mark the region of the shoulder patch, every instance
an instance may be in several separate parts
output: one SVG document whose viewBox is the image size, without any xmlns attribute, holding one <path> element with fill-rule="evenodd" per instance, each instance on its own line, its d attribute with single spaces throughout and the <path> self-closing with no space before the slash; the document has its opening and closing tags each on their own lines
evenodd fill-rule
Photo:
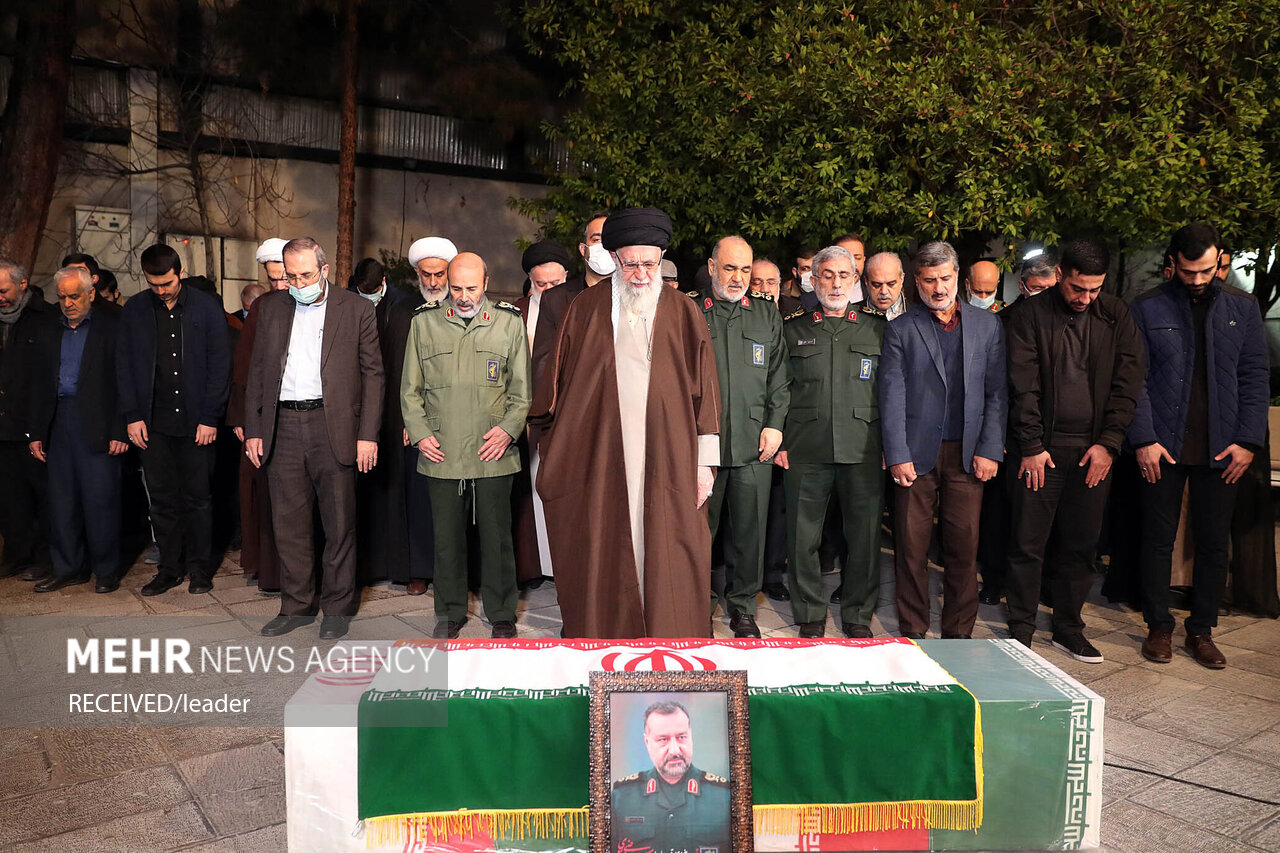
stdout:
<svg viewBox="0 0 1280 853">
<path fill-rule="evenodd" d="M 726 778 L 712 773 L 708 771 L 704 771 L 702 775 L 706 782 L 718 785 L 728 785 L 730 781 Z"/>
<path fill-rule="evenodd" d="M 868 304 L 864 304 L 862 308 L 862 313 L 873 316 L 878 316 L 882 317 L 885 316 L 884 312 L 878 310 Z"/>
<path fill-rule="evenodd" d="M 775 301 L 774 297 L 764 292 L 753 289 L 749 291 L 750 298 L 765 300 L 771 302 Z"/>
<path fill-rule="evenodd" d="M 442 305 L 440 301 L 428 301 L 418 306 L 414 311 L 415 314 L 420 312 L 438 308 Z"/>
<path fill-rule="evenodd" d="M 511 303 L 504 301 L 496 301 L 495 307 L 509 311 L 519 316 L 521 312 L 517 306 Z"/>
<path fill-rule="evenodd" d="M 638 772 L 636 773 L 619 779 L 613 784 L 617 785 L 619 784 L 635 782 L 639 780 L 642 774 Z"/>
<path fill-rule="evenodd" d="M 703 295 L 696 289 L 691 289 L 693 290 L 685 291 L 685 294 L 692 298 L 696 300 Z"/>
<path fill-rule="evenodd" d="M 807 315 L 809 312 L 804 309 L 798 309 L 783 318 L 784 322 L 792 320 Z"/>
</svg>

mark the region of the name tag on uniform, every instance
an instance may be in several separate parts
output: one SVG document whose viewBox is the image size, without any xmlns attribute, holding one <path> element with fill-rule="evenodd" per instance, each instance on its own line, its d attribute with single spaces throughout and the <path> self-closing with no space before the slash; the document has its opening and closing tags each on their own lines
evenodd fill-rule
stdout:
<svg viewBox="0 0 1280 853">
<path fill-rule="evenodd" d="M 859 375 L 860 379 L 870 379 L 872 370 L 872 360 L 864 357 L 861 361 Z"/>
<path fill-rule="evenodd" d="M 487 364 L 486 375 L 487 380 L 491 382 L 498 382 L 499 361 L 493 359 L 489 359 Z"/>
<path fill-rule="evenodd" d="M 752 343 L 752 364 L 756 366 L 761 366 L 765 365 L 765 352 L 764 345 L 759 343 Z"/>
<path fill-rule="evenodd" d="M 796 345 L 799 346 L 816 345 L 816 338 L 814 339 L 805 339 L 796 341 Z"/>
</svg>

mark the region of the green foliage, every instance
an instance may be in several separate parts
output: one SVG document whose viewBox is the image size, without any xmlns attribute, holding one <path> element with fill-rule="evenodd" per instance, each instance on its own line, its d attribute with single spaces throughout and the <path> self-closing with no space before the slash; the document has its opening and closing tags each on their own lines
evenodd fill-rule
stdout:
<svg viewBox="0 0 1280 853">
<path fill-rule="evenodd" d="M 518 203 L 553 235 L 570 240 L 589 208 L 652 204 L 672 212 L 679 243 L 706 250 L 717 235 L 736 231 L 765 247 L 823 241 L 852 228 L 863 229 L 877 247 L 902 247 L 911 237 L 1056 241 L 1064 234 L 1090 232 L 1115 244 L 1160 245 L 1177 225 L 1202 217 L 1218 224 L 1234 248 L 1271 246 L 1280 220 L 1280 60 L 1275 27 L 1280 11 L 1278 0 L 1222 0 L 1205 4 L 1166 0 L 1042 0 L 1038 2 L 891 0 L 855 6 L 802 0 L 779 4 L 740 0 L 540 0 L 526 6 L 522 21 L 532 50 L 558 60 L 573 81 L 564 94 L 572 106 L 557 128 L 586 168 L 559 177 L 547 198 Z"/>
<path fill-rule="evenodd" d="M 393 250 L 378 249 L 379 259 L 384 268 L 384 277 L 389 286 L 395 287 L 410 293 L 419 293 L 417 276 L 406 257 Z"/>
</svg>

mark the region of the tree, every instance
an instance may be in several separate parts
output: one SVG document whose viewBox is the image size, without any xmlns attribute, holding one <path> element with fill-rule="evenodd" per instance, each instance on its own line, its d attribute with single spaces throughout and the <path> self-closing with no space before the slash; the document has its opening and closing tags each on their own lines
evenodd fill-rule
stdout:
<svg viewBox="0 0 1280 853">
<path fill-rule="evenodd" d="M 70 73 L 74 0 L 48 0 L 39 3 L 28 0 L 18 7 L 17 48 L 5 111 L 0 124 L 0 257 L 13 259 L 30 269 L 34 264 L 52 198 L 57 173 Z"/>
<path fill-rule="evenodd" d="M 355 218 L 355 188 L 357 129 L 357 87 L 359 71 L 358 55 L 359 43 L 358 18 L 358 0 L 343 0 L 342 16 L 343 22 L 340 45 L 341 89 L 341 120 L 338 173 L 338 200 L 337 243 L 335 255 L 335 281 L 344 287 L 353 267 L 354 226 Z"/>
<path fill-rule="evenodd" d="M 1175 226 L 1200 217 L 1220 225 L 1233 247 L 1271 247 L 1280 221 L 1280 174 L 1275 157 L 1280 120 L 1280 51 L 1273 50 L 1275 0 L 1222 0 L 1213 4 L 1185 4 L 1173 0 L 1041 2 L 891 0 L 860 6 L 802 0 L 781 4 L 737 0 L 544 0 L 527 5 L 522 19 L 531 48 L 558 60 L 573 80 L 566 93 L 573 104 L 557 127 L 585 165 L 578 173 L 561 174 L 548 197 L 520 205 L 566 239 L 589 208 L 652 203 L 673 211 L 678 240 L 706 249 L 719 234 L 736 231 L 768 247 L 784 241 L 819 242 L 857 226 L 879 246 L 902 247 L 914 236 L 984 244 L 988 239 L 1057 241 L 1063 234 L 1091 232 L 1116 245 L 1160 245 Z"/>
</svg>

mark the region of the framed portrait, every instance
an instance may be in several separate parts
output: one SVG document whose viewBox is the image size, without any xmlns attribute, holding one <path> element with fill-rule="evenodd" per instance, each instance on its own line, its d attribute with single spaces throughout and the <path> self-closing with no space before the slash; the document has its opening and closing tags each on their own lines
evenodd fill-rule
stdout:
<svg viewBox="0 0 1280 853">
<path fill-rule="evenodd" d="M 746 674 L 744 670 L 703 672 L 592 672 L 590 679 L 590 853 L 749 853 L 753 846 L 751 782 Z"/>
</svg>

